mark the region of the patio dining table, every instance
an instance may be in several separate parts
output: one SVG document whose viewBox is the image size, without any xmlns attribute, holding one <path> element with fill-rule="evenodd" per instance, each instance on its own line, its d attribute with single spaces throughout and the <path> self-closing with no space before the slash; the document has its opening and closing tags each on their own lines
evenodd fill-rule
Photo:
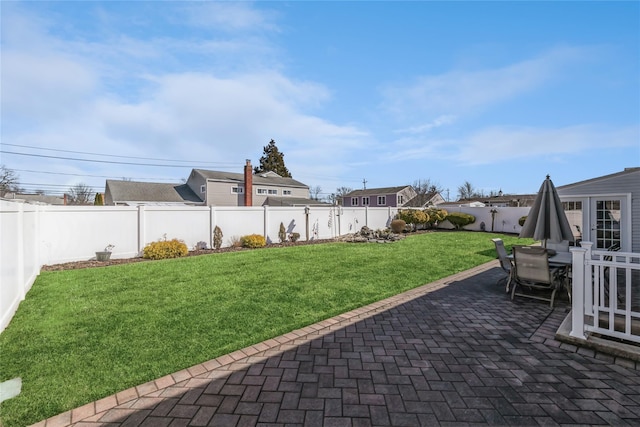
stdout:
<svg viewBox="0 0 640 427">
<path fill-rule="evenodd" d="M 567 267 L 572 265 L 572 254 L 569 252 L 557 252 L 549 257 L 549 262 L 550 266 L 559 267 Z M 514 258 L 513 254 L 510 254 L 506 257 L 513 263 Z"/>
<path fill-rule="evenodd" d="M 567 276 L 566 274 L 567 281 L 566 286 L 569 293 L 571 292 L 571 278 L 572 256 L 571 252 L 560 251 L 549 256 L 549 268 L 567 268 Z M 513 275 L 515 272 L 514 265 L 514 261 L 513 252 L 506 257 L 511 262 L 512 266 L 511 273 Z M 510 293 L 510 288 L 508 288 L 506 293 Z M 511 282 L 513 276 L 511 276 L 509 282 Z"/>
</svg>

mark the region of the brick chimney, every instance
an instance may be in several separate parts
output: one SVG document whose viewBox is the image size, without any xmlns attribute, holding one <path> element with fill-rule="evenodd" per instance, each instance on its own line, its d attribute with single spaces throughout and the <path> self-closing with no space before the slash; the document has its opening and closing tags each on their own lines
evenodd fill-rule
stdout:
<svg viewBox="0 0 640 427">
<path fill-rule="evenodd" d="M 247 158 L 246 163 L 244 170 L 244 206 L 252 206 L 252 183 L 253 173 L 251 163 Z"/>
</svg>

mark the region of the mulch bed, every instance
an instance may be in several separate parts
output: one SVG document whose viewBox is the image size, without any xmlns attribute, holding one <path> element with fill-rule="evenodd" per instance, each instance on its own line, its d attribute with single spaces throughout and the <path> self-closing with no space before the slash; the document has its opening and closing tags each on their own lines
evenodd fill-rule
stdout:
<svg viewBox="0 0 640 427">
<path fill-rule="evenodd" d="M 154 260 L 138 257 L 133 258 L 111 259 L 108 261 L 98 261 L 94 259 L 83 261 L 79 261 L 48 265 L 44 265 L 40 271 L 58 271 L 91 268 L 134 263 L 139 262 L 150 262 Z M 253 250 L 253 249 L 238 247 L 224 247 L 226 248 L 214 249 L 195 250 L 189 251 L 188 256 L 196 256 L 220 253 Z M 268 244 L 265 248 L 297 246 L 335 242 L 339 240 L 336 239 L 315 239 L 317 240 L 288 242 L 273 244 Z"/>
</svg>

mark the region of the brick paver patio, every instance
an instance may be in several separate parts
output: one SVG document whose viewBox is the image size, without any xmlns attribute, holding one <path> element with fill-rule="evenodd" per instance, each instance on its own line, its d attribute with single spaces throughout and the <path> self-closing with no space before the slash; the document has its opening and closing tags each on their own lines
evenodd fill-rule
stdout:
<svg viewBox="0 0 640 427">
<path fill-rule="evenodd" d="M 560 302 L 553 310 L 543 303 L 522 299 L 512 302 L 496 282 L 502 272 L 494 262 L 388 299 L 119 393 L 41 422 L 36 426 L 257 426 L 261 425 L 350 426 L 396 426 L 489 424 L 494 425 L 640 425 L 640 371 L 634 362 L 561 343 L 553 339 L 555 332 L 567 313 L 566 303 Z"/>
</svg>

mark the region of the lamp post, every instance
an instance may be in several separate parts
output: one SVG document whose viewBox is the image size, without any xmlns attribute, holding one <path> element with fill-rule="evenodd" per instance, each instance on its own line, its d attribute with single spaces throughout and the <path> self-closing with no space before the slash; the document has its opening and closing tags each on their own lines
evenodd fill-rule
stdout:
<svg viewBox="0 0 640 427">
<path fill-rule="evenodd" d="M 495 208 L 492 208 L 490 211 L 492 219 L 492 226 L 491 230 L 493 233 L 494 229 L 494 223 L 495 217 L 498 212 L 499 211 Z"/>
</svg>

